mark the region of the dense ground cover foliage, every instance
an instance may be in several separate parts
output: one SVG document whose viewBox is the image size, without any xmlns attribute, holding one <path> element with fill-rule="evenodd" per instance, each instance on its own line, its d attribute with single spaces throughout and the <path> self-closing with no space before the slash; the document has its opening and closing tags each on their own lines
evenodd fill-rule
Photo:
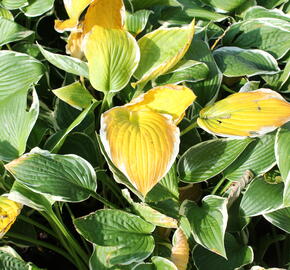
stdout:
<svg viewBox="0 0 290 270">
<path fill-rule="evenodd" d="M 290 262 L 290 78 L 290 2 L 286 0 L 123 0 L 0 0 L 0 266 L 0 270 L 44 269 L 91 270 L 181 270 L 288 269 Z"/>
</svg>

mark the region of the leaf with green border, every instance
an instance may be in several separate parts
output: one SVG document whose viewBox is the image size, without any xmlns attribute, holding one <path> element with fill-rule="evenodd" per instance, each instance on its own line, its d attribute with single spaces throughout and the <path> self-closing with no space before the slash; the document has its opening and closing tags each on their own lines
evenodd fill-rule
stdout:
<svg viewBox="0 0 290 270">
<path fill-rule="evenodd" d="M 232 235 L 227 233 L 225 236 L 225 246 L 228 259 L 223 258 L 207 250 L 200 246 L 197 246 L 193 251 L 193 259 L 196 266 L 198 270 L 218 269 L 227 270 L 239 269 L 243 266 L 252 263 L 254 258 L 254 254 L 251 247 L 240 244 Z"/>
<path fill-rule="evenodd" d="M 200 0 L 201 2 L 209 5 L 215 8 L 219 11 L 223 13 L 232 11 L 236 9 L 247 1 L 248 0 Z"/>
<path fill-rule="evenodd" d="M 243 215 L 248 217 L 261 215 L 272 212 L 283 207 L 283 183 L 276 184 L 272 184 L 268 183 L 262 178 L 258 178 L 251 182 L 247 188 L 243 196 L 240 206 Z"/>
<path fill-rule="evenodd" d="M 29 5 L 22 8 L 22 10 L 28 18 L 29 17 L 36 17 L 41 15 L 49 11 L 53 8 L 55 0 L 28 0 L 29 4 Z"/>
<path fill-rule="evenodd" d="M 245 149 L 249 144 L 253 140 L 249 139 L 242 140 L 234 139 L 213 139 L 195 145 L 189 149 L 183 154 L 178 163 L 178 172 L 180 177 L 182 181 L 187 182 L 194 182 L 192 183 L 201 182 L 207 180 L 220 173 L 233 163 Z"/>
<path fill-rule="evenodd" d="M 89 78 L 88 64 L 85 62 L 73 57 L 53 53 L 46 50 L 42 47 L 39 44 L 38 46 L 41 52 L 47 61 L 58 68 L 70 73 L 87 78 Z"/>
<path fill-rule="evenodd" d="M 108 209 L 104 210 L 99 210 L 85 217 L 75 219 L 74 223 L 79 233 L 89 241 L 97 245 L 111 247 L 111 248 L 116 247 L 112 252 L 108 261 L 111 264 L 128 264 L 141 261 L 145 259 L 153 252 L 154 246 L 154 240 L 151 234 L 155 228 L 155 226 L 145 221 L 136 215 L 130 214 L 120 210 L 111 210 Z"/>
<path fill-rule="evenodd" d="M 0 52 L 0 63 L 1 61 L 0 70 L 0 102 L 3 102 L 6 98 L 11 96 L 19 92 L 26 90 L 31 86 L 39 81 L 42 76 L 44 72 L 44 66 L 37 60 L 25 54 L 9 51 L 4 50 Z"/>
<path fill-rule="evenodd" d="M 224 170 L 224 176 L 231 181 L 235 181 L 241 178 L 244 174 L 246 170 L 251 170 L 256 177 L 265 173 L 275 166 L 276 163 L 274 151 L 275 137 L 276 132 L 272 132 L 254 140 L 255 141 L 251 142 L 241 155 L 228 167 Z"/>
<path fill-rule="evenodd" d="M 34 265 L 32 263 L 28 263 L 24 261 L 23 260 L 18 254 L 15 250 L 8 246 L 4 246 L 0 247 L 0 269 L 3 270 L 12 270 L 10 269 L 17 270 L 40 270 L 40 268 L 38 268 Z"/>
<path fill-rule="evenodd" d="M 274 74 L 278 73 L 280 70 L 277 62 L 275 58 L 270 54 L 264 51 L 260 50 L 255 50 L 243 49 L 236 47 L 227 47 L 226 46 L 215 50 L 213 54 L 216 62 L 219 68 L 224 75 L 228 77 L 235 77 L 246 76 L 250 77 L 255 75 Z"/>
<path fill-rule="evenodd" d="M 209 250 L 227 259 L 227 257 L 224 245 L 224 237 L 228 218 L 227 209 L 227 199 L 212 195 L 208 195 L 203 198 L 201 207 L 194 202 L 190 201 L 186 201 L 182 204 L 180 212 L 187 217 L 190 224 L 192 234 L 196 242 L 204 247 Z"/>
<path fill-rule="evenodd" d="M 285 185 L 284 190 L 283 199 L 285 206 L 290 206 L 290 123 L 288 122 L 283 126 L 279 129 L 276 135 L 275 146 L 275 154 L 277 162 L 277 164 L 280 170 L 281 176 L 283 180 Z"/>
<path fill-rule="evenodd" d="M 94 98 L 86 88 L 79 82 L 74 82 L 74 83 L 51 91 L 59 98 L 70 105 L 78 109 L 82 109 L 86 108 L 90 106 Z"/>
<path fill-rule="evenodd" d="M 271 54 L 277 59 L 281 58 L 289 51 L 290 47 L 290 23 L 284 21 L 279 19 L 273 18 L 260 18 L 256 19 L 251 19 L 233 24 L 222 39 L 224 45 L 236 46 L 245 49 L 257 48 L 266 51 Z"/>
<path fill-rule="evenodd" d="M 34 34 L 34 32 L 29 30 L 13 21 L 10 20 L 3 17 L 0 17 L 0 30 L 1 34 L 0 39 L 0 46 L 2 46 L 9 43 L 24 39 Z"/>
<path fill-rule="evenodd" d="M 33 98 L 32 103 L 29 109 L 27 109 L 27 90 L 18 91 L 21 89 L 16 89 L 19 90 L 15 93 L 6 97 L 4 100 L 0 93 L 0 126 L 1 130 L 0 137 L 0 159 L 6 161 L 10 161 L 18 157 L 23 154 L 26 148 L 27 141 L 31 131 L 38 117 L 39 111 L 39 102 L 37 94 L 35 89 L 32 94 Z M 6 86 L 1 83 L 1 77 L 0 80 L 0 85 Z M 9 92 L 9 86 L 5 89 Z M 0 72 L 1 75 L 1 69 Z"/>
<path fill-rule="evenodd" d="M 269 9 L 259 6 L 255 6 L 250 8 L 243 14 L 244 20 L 246 20 L 260 18 L 275 18 L 284 20 L 288 22 L 290 22 L 290 16 L 286 14 L 282 11 L 278 9 L 269 10 Z"/>
<path fill-rule="evenodd" d="M 280 209 L 276 211 L 266 214 L 263 215 L 265 219 L 269 221 L 272 224 L 288 233 L 290 233 L 290 221 L 289 223 L 290 217 L 290 207 L 285 208 L 281 209 Z"/>
<path fill-rule="evenodd" d="M 189 49 L 185 57 L 186 59 L 198 61 L 205 63 L 209 69 L 209 74 L 206 80 L 200 82 L 192 83 L 190 85 L 197 97 L 196 102 L 203 106 L 212 102 L 214 102 L 218 94 L 219 90 L 222 80 L 222 74 L 217 66 L 211 51 L 208 46 L 207 43 L 201 40 L 193 40 Z"/>
<path fill-rule="evenodd" d="M 1 6 L 7 9 L 12 10 L 24 7 L 29 4 L 28 1 L 29 0 L 1 0 L 0 3 Z"/>
<path fill-rule="evenodd" d="M 149 18 L 150 14 L 154 13 L 152 12 L 154 11 L 146 10 L 140 10 L 133 13 L 126 12 L 126 18 L 124 28 L 134 36 L 138 35 L 140 33 L 144 30 Z"/>
<path fill-rule="evenodd" d="M 52 154 L 47 151 L 42 150 L 38 148 L 34 148 L 30 153 L 26 154 L 4 166 L 15 178 L 15 179 L 35 192 L 46 195 L 50 195 L 53 200 L 57 201 L 78 202 L 86 200 L 91 194 L 95 192 L 97 185 L 95 172 L 92 166 L 82 158 L 75 155 L 62 155 Z"/>
<path fill-rule="evenodd" d="M 158 85 L 173 84 L 178 84 L 184 82 L 196 82 L 204 80 L 208 77 L 209 71 L 209 70 L 206 64 L 204 63 L 192 60 L 189 60 L 184 62 L 180 61 L 178 65 L 174 67 L 174 69 L 170 71 L 166 74 L 159 76 L 155 81 Z"/>
</svg>

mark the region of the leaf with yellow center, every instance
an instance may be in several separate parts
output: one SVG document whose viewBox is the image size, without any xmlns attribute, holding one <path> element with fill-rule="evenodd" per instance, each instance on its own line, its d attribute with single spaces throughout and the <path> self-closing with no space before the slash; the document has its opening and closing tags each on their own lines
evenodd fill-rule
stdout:
<svg viewBox="0 0 290 270">
<path fill-rule="evenodd" d="M 200 116 L 197 121 L 199 126 L 208 132 L 217 135 L 227 137 L 235 137 L 239 138 L 246 137 L 254 137 L 263 135 L 274 130 L 290 120 L 290 104 L 284 100 L 280 94 L 268 89 L 260 89 L 255 91 L 249 92 L 238 93 L 231 95 L 224 99 L 219 101 L 212 105 L 207 107 L 200 111 Z"/>
<path fill-rule="evenodd" d="M 144 84 L 150 80 L 154 79 L 161 75 L 165 73 L 177 64 L 181 58 L 185 55 L 191 43 L 194 33 L 194 20 L 192 23 L 184 27 L 180 28 L 176 27 L 170 28 L 160 28 L 152 32 L 147 34 L 141 38 L 138 42 L 140 48 L 141 54 L 140 64 L 133 75 L 139 80 L 131 85 L 134 87 L 138 84 Z"/>
<path fill-rule="evenodd" d="M 95 0 L 89 7 L 85 16 L 84 23 L 84 34 L 88 33 L 96 25 L 103 26 L 101 27 L 112 29 L 122 29 L 124 24 L 125 7 L 122 0 Z"/>
<path fill-rule="evenodd" d="M 134 111 L 124 106 L 122 107 L 116 107 L 104 113 L 101 119 L 101 128 L 100 133 L 101 139 L 107 153 L 114 164 L 129 180 L 134 186 L 144 197 L 148 192 L 168 171 L 172 165 L 178 153 L 179 147 L 179 130 L 169 116 L 163 115 L 150 110 L 146 110 Z"/>
<path fill-rule="evenodd" d="M 69 19 L 63 21 L 59 20 L 55 20 L 55 30 L 59 32 L 63 32 L 69 30 L 75 30 L 79 22 L 79 18 L 81 14 L 84 10 L 92 1 L 93 0 L 64 0 L 64 2 L 65 8 L 69 17 Z"/>
<path fill-rule="evenodd" d="M 84 42 L 84 49 L 85 55 L 88 60 L 90 81 L 95 89 L 104 92 L 116 92 L 124 88 L 129 81 L 139 62 L 140 56 L 139 48 L 137 42 L 131 34 L 121 29 L 109 29 L 96 25 L 89 34 L 86 35 Z"/>
<path fill-rule="evenodd" d="M 174 234 L 173 239 L 173 245 L 171 253 L 171 261 L 177 266 L 178 270 L 186 270 L 189 259 L 189 245 L 187 239 L 187 238 L 182 230 L 183 229 L 178 228 Z"/>
<path fill-rule="evenodd" d="M 15 221 L 18 215 L 19 215 L 22 208 L 22 205 L 11 200 L 3 196 L 0 196 L 0 240 L 4 235 L 10 228 Z"/>
<path fill-rule="evenodd" d="M 144 94 L 132 100 L 127 106 L 134 110 L 141 110 L 146 108 L 162 114 L 167 114 L 171 115 L 175 123 L 180 122 L 184 115 L 185 110 L 192 104 L 196 97 L 192 90 L 184 86 L 172 85 L 166 85 L 153 88 Z"/>
</svg>

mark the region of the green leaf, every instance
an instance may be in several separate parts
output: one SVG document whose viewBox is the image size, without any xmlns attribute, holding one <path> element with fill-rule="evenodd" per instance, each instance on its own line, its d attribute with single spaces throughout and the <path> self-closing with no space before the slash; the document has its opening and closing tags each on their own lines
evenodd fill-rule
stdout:
<svg viewBox="0 0 290 270">
<path fill-rule="evenodd" d="M 212 195 L 203 197 L 202 204 L 203 205 L 199 206 L 194 202 L 190 201 L 186 201 L 182 204 L 181 208 L 181 212 L 186 216 L 190 224 L 192 234 L 196 242 L 204 247 L 209 250 L 225 258 L 227 257 L 224 245 L 224 237 L 228 218 L 227 209 L 227 199 Z"/>
<path fill-rule="evenodd" d="M 236 160 L 238 157 L 245 149 L 251 141 L 251 139 L 240 140 L 236 139 L 212 139 L 195 145 L 189 149 L 183 154 L 178 163 L 178 172 L 183 182 L 201 182 L 207 180 L 220 173 Z"/>
<path fill-rule="evenodd" d="M 99 210 L 94 213 L 84 217 L 73 220 L 78 232 L 89 241 L 101 246 L 117 247 L 112 252 L 108 262 L 112 264 L 127 264 L 144 260 L 151 254 L 154 248 L 154 240 L 150 233 L 156 228 L 152 224 L 148 223 L 137 216 L 118 210 Z"/>
<path fill-rule="evenodd" d="M 287 123 L 279 129 L 276 135 L 275 148 L 275 152 L 277 163 L 278 166 L 280 170 L 281 176 L 285 184 L 283 197 L 285 206 L 290 206 L 290 123 Z"/>
<path fill-rule="evenodd" d="M 143 263 L 139 264 L 132 269 L 133 270 L 178 270 L 175 264 L 169 260 L 165 258 L 157 256 L 153 256 L 151 259 L 153 263 Z"/>
<path fill-rule="evenodd" d="M 94 250 L 89 262 L 90 266 L 90 270 L 132 270 L 133 265 L 135 264 L 125 265 L 115 265 L 117 266 L 112 265 L 109 261 L 111 254 L 114 254 L 118 248 L 119 247 L 106 247 L 102 246 L 94 245 Z"/>
<path fill-rule="evenodd" d="M 184 63 L 181 62 L 177 65 L 167 74 L 159 76 L 155 82 L 159 85 L 172 84 L 178 84 L 182 82 L 197 82 L 203 80 L 204 80 L 208 77 L 209 71 L 209 70 L 206 64 L 204 63 L 192 60 L 189 60 Z"/>
<path fill-rule="evenodd" d="M 84 50 L 86 57 L 88 60 L 90 81 L 92 85 L 96 90 L 104 92 L 116 92 L 121 90 L 126 86 L 137 67 L 140 59 L 140 51 L 137 42 L 131 34 L 121 29 L 111 29 L 95 25 L 84 41 Z"/>
<path fill-rule="evenodd" d="M 210 5 L 217 9 L 221 10 L 223 12 L 227 12 L 235 10 L 237 8 L 246 2 L 246 0 L 199 0 L 203 3 L 209 4 Z"/>
<path fill-rule="evenodd" d="M 9 199 L 17 202 L 27 206 L 38 211 L 44 211 L 48 213 L 53 210 L 52 209 L 51 207 L 55 201 L 49 196 L 34 192 L 19 182 L 15 181 L 9 193 L 8 197 Z"/>
<path fill-rule="evenodd" d="M 225 76 L 229 77 L 252 76 L 264 74 L 274 74 L 280 71 L 277 62 L 273 56 L 266 52 L 261 50 L 247 50 L 236 47 L 222 47 L 222 48 L 215 50 L 213 55 L 218 66 L 221 71 Z"/>
<path fill-rule="evenodd" d="M 0 269 L 3 270 L 41 270 L 38 268 L 31 263 L 27 263 L 24 261 L 22 259 L 16 252 L 15 250 L 8 246 L 3 246 L 1 247 L 0 248 Z"/>
<path fill-rule="evenodd" d="M 65 129 L 61 130 L 57 133 L 51 139 L 46 142 L 45 147 L 53 153 L 57 153 L 63 144 L 65 140 L 69 133 L 73 131 L 76 127 L 80 125 L 84 120 L 96 107 L 96 106 L 101 103 L 95 100 L 94 100 L 92 104 L 90 106 L 83 110 L 81 114 L 79 114 L 77 118 Z"/>
<path fill-rule="evenodd" d="M 12 90 L 19 90 L 17 92 L 11 95 L 6 96 L 6 98 L 0 96 L 0 130 L 1 128 L 0 137 L 0 159 L 7 161 L 13 160 L 23 154 L 26 148 L 26 144 L 31 131 L 38 117 L 39 111 L 39 102 L 37 94 L 35 90 L 34 90 L 32 95 L 33 99 L 32 103 L 29 109 L 27 111 L 27 90 L 25 89 L 19 91 L 21 88 Z M 1 77 L 0 78 L 0 88 L 2 91 L 1 86 L 6 87 L 1 81 Z M 8 74 L 13 78 L 13 74 L 17 75 L 19 74 L 15 73 Z M 9 86 L 3 91 L 10 91 Z M 3 68 L 3 65 L 1 65 L 0 70 L 0 76 L 1 76 L 1 68 Z M 5 77 L 3 81 L 5 83 Z"/>
<path fill-rule="evenodd" d="M 86 108 L 90 106 L 94 98 L 86 88 L 79 82 L 73 82 L 75 83 L 53 90 L 52 92 L 59 98 L 70 105 L 78 109 L 81 109 Z"/>
<path fill-rule="evenodd" d="M 8 10 L 4 8 L 1 8 L 0 6 L 0 17 L 2 17 L 8 19 L 12 21 L 14 20 L 13 14 Z"/>
<path fill-rule="evenodd" d="M 83 159 L 75 155 L 61 155 L 51 154 L 47 151 L 40 150 L 39 148 L 34 148 L 30 153 L 26 154 L 6 165 L 6 168 L 16 179 L 18 181 L 34 191 L 46 195 L 51 195 L 51 199 L 58 201 L 77 202 L 85 200 L 90 196 L 90 194 L 95 192 L 97 185 L 95 171 L 89 163 Z"/>
<path fill-rule="evenodd" d="M 39 16 L 52 9 L 54 4 L 54 1 L 56 0 L 28 0 L 29 4 L 30 5 L 26 6 L 23 8 L 22 9 L 27 17 L 35 17 Z"/>
<path fill-rule="evenodd" d="M 288 0 L 257 0 L 258 5 L 263 6 L 266 8 L 271 9 L 280 5 L 283 3 L 288 2 Z"/>
<path fill-rule="evenodd" d="M 44 49 L 39 45 L 38 46 L 41 52 L 47 61 L 48 61 L 53 65 L 69 73 L 70 73 L 87 78 L 89 78 L 88 66 L 87 63 L 80 60 L 72 57 L 59 54 L 52 53 Z"/>
<path fill-rule="evenodd" d="M 160 75 L 164 74 L 169 70 L 176 65 L 186 52 L 193 37 L 194 31 L 194 20 L 192 23 L 182 28 L 175 27 L 173 28 L 160 28 L 154 31 L 147 34 L 137 41 L 140 48 L 141 56 L 140 62 L 138 67 L 133 75 L 139 80 L 133 85 L 144 84 L 149 81 L 156 78 Z"/>
<path fill-rule="evenodd" d="M 270 10 L 260 6 L 256 6 L 249 8 L 243 15 L 245 20 L 260 18 L 275 18 L 283 20 L 290 22 L 290 16 L 284 13 L 280 10 L 278 9 Z"/>
<path fill-rule="evenodd" d="M 207 43 L 201 40 L 194 40 L 191 45 L 185 57 L 186 59 L 199 61 L 204 63 L 208 66 L 209 70 L 209 74 L 206 80 L 199 82 L 190 84 L 194 92 L 197 96 L 196 102 L 197 102 L 201 105 L 205 105 L 214 101 L 217 97 L 222 80 L 222 74 L 217 66 L 211 51 L 208 46 Z"/>
<path fill-rule="evenodd" d="M 0 46 L 2 46 L 9 43 L 24 39 L 33 34 L 34 32 L 29 30 L 9 19 L 3 18 L 5 17 L 0 17 L 0 30 L 1 34 L 0 39 Z"/>
<path fill-rule="evenodd" d="M 275 136 L 275 132 L 272 132 L 254 140 L 255 141 L 251 142 L 241 155 L 224 171 L 224 175 L 228 180 L 235 181 L 241 178 L 244 174 L 246 170 L 251 170 L 255 176 L 264 174 L 268 171 L 276 164 L 274 150 Z"/>
<path fill-rule="evenodd" d="M 10 51 L 0 51 L 0 63 L 1 61 L 0 70 L 0 102 L 3 102 L 7 98 L 14 95 L 18 92 L 22 92 L 27 89 L 32 85 L 38 82 L 42 76 L 44 72 L 43 66 L 40 62 L 33 58 L 25 54 L 18 53 Z"/>
<path fill-rule="evenodd" d="M 7 9 L 11 10 L 20 8 L 25 6 L 29 4 L 28 1 L 29 0 L 1 0 L 0 3 L 1 6 Z"/>
<path fill-rule="evenodd" d="M 248 187 L 245 192 L 241 202 L 240 206 L 243 212 L 244 216 L 255 216 L 272 212 L 282 207 L 283 203 L 283 183 L 275 184 L 270 184 L 263 180 L 263 178 L 258 178 L 252 182 Z"/>
<path fill-rule="evenodd" d="M 276 211 L 266 214 L 263 215 L 265 219 L 266 219 L 271 223 L 281 229 L 287 232 L 288 233 L 290 233 L 290 221 L 289 223 L 290 217 L 290 207 L 285 208 L 281 209 L 280 209 Z"/>
<path fill-rule="evenodd" d="M 143 9 L 152 8 L 156 6 L 180 6 L 179 2 L 176 0 L 141 0 L 143 1 L 137 0 L 129 0 L 133 7 L 134 7 L 134 11 L 135 10 Z"/>
<path fill-rule="evenodd" d="M 233 24 L 227 32 L 223 40 L 224 45 L 236 46 L 244 49 L 257 48 L 266 51 L 271 54 L 277 59 L 279 59 L 285 55 L 289 51 L 290 47 L 290 24 L 282 20 L 274 18 L 259 18 L 257 19 L 252 19 Z"/>
<path fill-rule="evenodd" d="M 223 258 L 207 250 L 200 246 L 197 246 L 193 251 L 193 259 L 196 266 L 198 270 L 220 269 L 224 270 L 228 270 L 239 269 L 243 266 L 252 263 L 255 256 L 251 247 L 242 245 L 230 234 L 226 234 L 225 239 L 225 246 L 228 259 Z"/>
<path fill-rule="evenodd" d="M 176 169 L 176 164 L 174 164 L 169 171 L 149 192 L 146 196 L 146 202 L 152 202 L 163 201 L 167 199 L 173 199 L 177 201 L 178 201 L 179 195 L 178 185 L 178 181 Z"/>
<path fill-rule="evenodd" d="M 147 10 L 139 10 L 138 12 L 132 13 L 126 12 L 126 17 L 125 24 L 124 28 L 128 31 L 134 36 L 135 36 L 143 31 L 147 23 L 149 16 L 154 12 Z"/>
</svg>

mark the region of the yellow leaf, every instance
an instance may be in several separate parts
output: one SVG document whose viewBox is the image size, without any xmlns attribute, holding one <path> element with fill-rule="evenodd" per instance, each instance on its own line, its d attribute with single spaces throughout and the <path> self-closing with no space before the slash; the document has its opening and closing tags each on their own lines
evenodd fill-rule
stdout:
<svg viewBox="0 0 290 270">
<path fill-rule="evenodd" d="M 4 235 L 10 228 L 15 221 L 18 215 L 19 215 L 22 208 L 22 205 L 11 200 L 3 196 L 0 196 L 0 240 Z"/>
<path fill-rule="evenodd" d="M 177 266 L 178 270 L 186 270 L 189 259 L 189 247 L 187 239 L 185 235 L 182 230 L 183 229 L 178 228 L 175 233 L 174 236 L 174 241 L 171 254 L 171 261 Z"/>
<path fill-rule="evenodd" d="M 104 92 L 115 92 L 124 88 L 129 81 L 139 62 L 140 54 L 137 42 L 131 34 L 121 29 L 110 29 L 95 25 L 90 33 L 86 35 L 84 42 L 84 50 L 87 60 L 88 60 L 90 81 L 95 89 Z"/>
<path fill-rule="evenodd" d="M 85 16 L 84 23 L 84 34 L 88 33 L 93 27 L 93 26 L 97 25 L 101 26 L 105 28 L 116 29 L 122 29 L 124 24 L 124 18 L 125 10 L 124 5 L 122 0 L 95 0 L 89 7 Z"/>
<path fill-rule="evenodd" d="M 181 28 L 176 27 L 170 28 L 160 28 L 143 36 L 138 42 L 141 52 L 141 56 L 140 63 L 134 75 L 138 80 L 137 82 L 132 84 L 133 88 L 138 84 L 144 84 L 150 80 L 154 79 L 161 75 L 165 73 L 177 64 L 181 58 L 185 55 L 191 43 L 194 33 L 194 19 L 191 24 Z"/>
<path fill-rule="evenodd" d="M 55 23 L 55 27 L 56 31 L 61 32 L 63 32 L 69 30 L 75 30 L 78 24 L 80 15 L 84 10 L 92 1 L 93 0 L 64 0 L 64 2 L 65 8 L 69 17 L 69 19 L 64 21 L 56 20 Z"/>
<path fill-rule="evenodd" d="M 128 179 L 134 186 L 144 197 L 152 188 L 168 171 L 172 165 L 178 153 L 179 147 L 179 130 L 170 118 L 164 115 L 148 110 L 135 111 L 125 106 L 121 107 L 116 107 L 104 113 L 101 118 L 101 125 L 100 136 L 105 149 L 115 166 L 126 175 Z"/>
<path fill-rule="evenodd" d="M 280 94 L 268 89 L 260 89 L 250 92 L 238 93 L 231 95 L 224 99 L 219 101 L 212 105 L 205 108 L 200 112 L 200 116 L 197 121 L 199 126 L 208 132 L 217 135 L 227 137 L 234 137 L 238 138 L 245 137 L 254 137 L 263 135 L 274 130 L 290 120 L 290 104 L 284 100 Z"/>
<path fill-rule="evenodd" d="M 163 86 L 155 87 L 144 94 L 132 100 L 127 106 L 134 110 L 149 109 L 159 113 L 171 115 L 175 123 L 178 123 L 183 118 L 185 110 L 192 104 L 196 97 L 192 90 L 184 86 L 172 85 L 165 85 Z"/>
<path fill-rule="evenodd" d="M 68 38 L 66 48 L 66 53 L 71 55 L 71 56 L 76 58 L 81 59 L 84 57 L 84 53 L 82 48 L 82 44 L 84 36 L 82 31 L 83 25 L 83 23 L 80 23 L 76 31 L 71 32 L 71 33 Z"/>
</svg>

